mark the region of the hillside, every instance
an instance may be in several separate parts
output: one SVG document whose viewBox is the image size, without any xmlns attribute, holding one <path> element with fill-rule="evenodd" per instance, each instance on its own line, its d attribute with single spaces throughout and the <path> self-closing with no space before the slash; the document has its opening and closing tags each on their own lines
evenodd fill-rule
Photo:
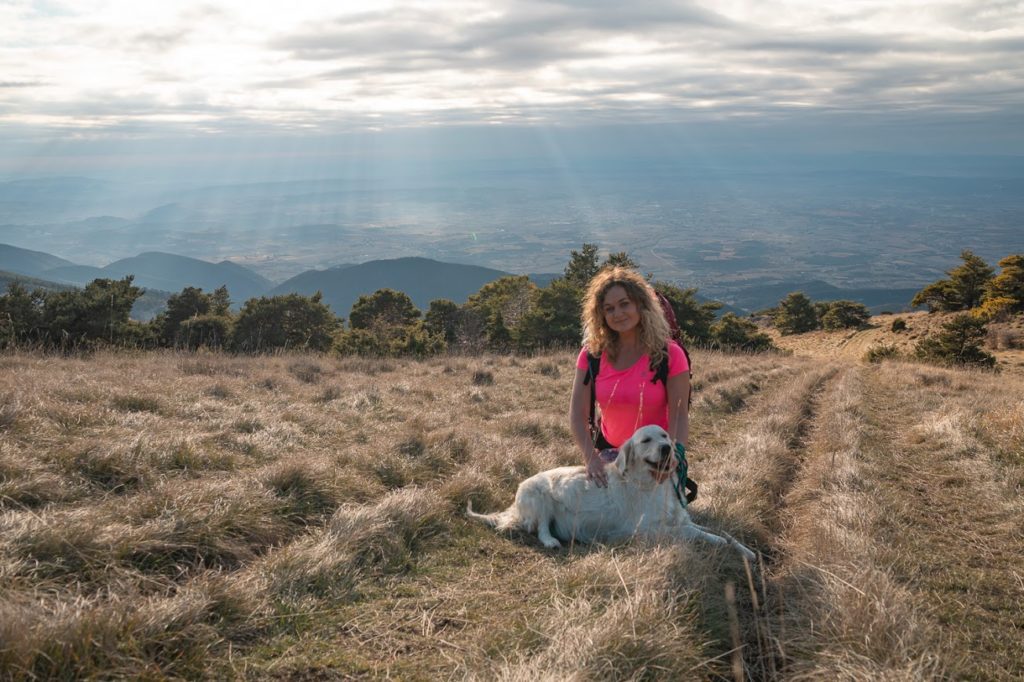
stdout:
<svg viewBox="0 0 1024 682">
<path fill-rule="evenodd" d="M 353 305 L 360 295 L 370 294 L 381 288 L 390 288 L 406 293 L 418 308 L 425 311 L 433 299 L 448 299 L 461 303 L 487 283 L 511 273 L 478 266 L 441 262 L 424 258 L 400 258 L 372 261 L 356 265 L 319 271 L 308 271 L 286 281 L 271 290 L 268 295 L 295 293 L 310 295 L 321 290 L 325 304 L 330 306 L 336 315 L 347 317 Z"/>
<path fill-rule="evenodd" d="M 474 679 L 725 679 L 736 673 L 748 679 L 1018 679 L 1023 675 L 1020 597 L 1024 461 L 1024 379 L 896 363 L 873 365 L 795 356 L 697 353 L 690 473 L 702 489 L 690 512 L 700 524 L 731 532 L 764 555 L 750 575 L 733 552 L 698 544 L 599 546 L 544 550 L 533 535 L 496 533 L 463 518 L 467 499 L 479 510 L 498 510 L 511 500 L 518 482 L 536 471 L 577 461 L 565 419 L 573 354 L 387 361 L 302 355 L 259 357 L 167 353 L 95 354 L 88 357 L 0 355 L 0 566 L 5 586 L 0 603 L 0 677 L 21 678 Z"/>
<path fill-rule="evenodd" d="M 69 261 L 43 252 L 25 249 L 6 244 L 0 244 L 0 271 L 14 272 L 33 277 L 42 277 L 46 272 L 55 268 L 75 265 Z"/>
<path fill-rule="evenodd" d="M 916 344 L 925 337 L 940 332 L 943 324 L 952 317 L 952 313 L 936 313 L 917 312 L 872 316 L 866 329 L 834 331 L 821 330 L 794 335 L 782 336 L 773 328 L 764 329 L 779 347 L 800 356 L 823 358 L 840 358 L 852 361 L 862 360 L 869 349 L 885 345 L 896 348 L 901 354 L 912 355 Z M 1024 374 L 1024 316 L 1018 316 L 1015 320 L 1005 323 L 990 323 L 986 350 L 996 355 L 998 366 L 1003 370 Z M 900 332 L 892 332 L 892 322 L 899 317 L 907 323 L 907 330 Z M 1007 343 L 1008 339 L 1017 339 L 1014 343 Z"/>
<path fill-rule="evenodd" d="M 102 268 L 78 265 L 55 268 L 47 272 L 48 276 L 84 285 L 96 278 L 109 278 L 118 279 L 130 274 L 135 276 L 134 282 L 137 286 L 176 293 L 189 286 L 211 291 L 221 286 L 227 286 L 234 303 L 240 304 L 249 299 L 263 294 L 272 286 L 271 282 L 250 270 L 229 261 L 214 263 L 168 253 L 148 252 L 134 257 L 118 260 Z"/>
<path fill-rule="evenodd" d="M 11 283 L 15 282 L 19 282 L 26 288 L 30 290 L 40 289 L 48 291 L 57 291 L 70 290 L 75 288 L 73 286 L 28 276 L 19 273 L 4 271 L 0 270 L 0 295 L 6 293 Z"/>
</svg>

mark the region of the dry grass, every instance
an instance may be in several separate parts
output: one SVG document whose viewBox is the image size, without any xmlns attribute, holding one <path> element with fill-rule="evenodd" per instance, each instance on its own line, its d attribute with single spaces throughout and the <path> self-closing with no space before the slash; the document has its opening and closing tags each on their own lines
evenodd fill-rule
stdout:
<svg viewBox="0 0 1024 682">
<path fill-rule="evenodd" d="M 872 353 L 877 361 L 902 358 L 913 358 L 916 346 L 922 339 L 942 332 L 942 326 L 958 313 L 915 313 L 885 314 L 872 317 L 867 325 L 861 329 L 832 331 L 819 330 L 801 334 L 783 336 L 773 329 L 767 330 L 779 347 L 803 357 L 825 357 L 850 361 L 866 360 Z M 995 354 L 998 370 L 1024 377 L 1024 353 L 1021 349 L 1024 344 L 1024 315 L 1019 314 L 1007 321 L 993 322 L 988 325 L 988 337 L 985 344 L 986 350 Z M 902 332 L 892 332 L 892 322 L 898 318 L 903 319 L 907 326 Z"/>
<path fill-rule="evenodd" d="M 762 570 L 749 573 L 733 553 L 702 546 L 635 545 L 546 551 L 529 535 L 504 536 L 462 519 L 466 502 L 489 510 L 508 504 L 519 481 L 536 471 L 577 461 L 565 417 L 573 354 L 403 361 L 300 355 L 243 358 L 207 353 L 163 353 L 56 358 L 30 354 L 5 355 L 0 393 L 0 678 L 141 678 L 393 677 L 403 679 L 716 679 L 732 676 L 733 651 L 747 678 L 907 679 L 941 675 L 1001 679 L 1020 675 L 1020 611 L 1006 606 L 1020 599 L 1024 470 L 1024 392 L 1016 379 L 909 365 L 826 364 L 802 357 L 733 355 L 697 352 L 690 471 L 702 488 L 692 513 L 699 522 L 731 532 L 765 554 Z M 730 632 L 730 608 L 737 614 L 738 632 Z"/>
</svg>

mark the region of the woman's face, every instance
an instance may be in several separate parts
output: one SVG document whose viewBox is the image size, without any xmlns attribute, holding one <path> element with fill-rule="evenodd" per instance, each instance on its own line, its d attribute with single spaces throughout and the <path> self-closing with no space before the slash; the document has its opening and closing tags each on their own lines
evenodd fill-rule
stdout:
<svg viewBox="0 0 1024 682">
<path fill-rule="evenodd" d="M 628 296 L 624 288 L 619 285 L 614 285 L 606 292 L 603 302 L 604 319 L 610 329 L 620 334 L 634 330 L 640 324 L 640 313 L 638 307 Z"/>
</svg>

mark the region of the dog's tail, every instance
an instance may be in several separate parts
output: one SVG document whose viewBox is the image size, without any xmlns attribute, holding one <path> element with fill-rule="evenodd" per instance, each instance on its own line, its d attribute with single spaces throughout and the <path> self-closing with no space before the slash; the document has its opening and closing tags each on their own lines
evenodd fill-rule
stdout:
<svg viewBox="0 0 1024 682">
<path fill-rule="evenodd" d="M 477 513 L 472 510 L 472 500 L 467 501 L 466 515 L 469 517 L 498 530 L 503 530 L 515 527 L 519 525 L 519 519 L 514 506 L 503 511 L 491 514 L 481 514 Z"/>
</svg>

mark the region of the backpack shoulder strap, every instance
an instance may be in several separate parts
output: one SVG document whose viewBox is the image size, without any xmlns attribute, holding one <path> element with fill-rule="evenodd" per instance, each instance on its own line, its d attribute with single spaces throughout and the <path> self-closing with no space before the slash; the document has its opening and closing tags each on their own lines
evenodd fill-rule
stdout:
<svg viewBox="0 0 1024 682">
<path fill-rule="evenodd" d="M 592 434 L 595 430 L 596 386 L 596 378 L 599 372 L 601 359 L 600 355 L 593 355 L 588 352 L 588 369 L 583 381 L 584 385 L 590 385 L 590 407 L 588 419 Z"/>
<path fill-rule="evenodd" d="M 651 383 L 656 383 L 661 380 L 667 389 L 667 383 L 669 368 L 668 347 L 662 360 L 657 366 L 651 365 L 651 371 L 655 373 Z M 689 368 L 688 373 L 691 379 L 688 397 L 688 409 L 692 404 L 693 387 L 692 383 L 693 369 L 689 354 L 685 346 L 680 341 L 671 341 L 668 343 L 676 343 L 684 353 Z"/>
<path fill-rule="evenodd" d="M 668 347 L 666 347 L 666 351 L 663 356 L 661 361 L 656 365 L 652 362 L 650 368 L 654 375 L 652 379 L 652 384 L 662 381 L 663 386 L 667 386 L 669 367 Z"/>
</svg>

